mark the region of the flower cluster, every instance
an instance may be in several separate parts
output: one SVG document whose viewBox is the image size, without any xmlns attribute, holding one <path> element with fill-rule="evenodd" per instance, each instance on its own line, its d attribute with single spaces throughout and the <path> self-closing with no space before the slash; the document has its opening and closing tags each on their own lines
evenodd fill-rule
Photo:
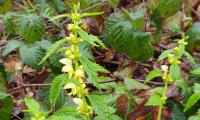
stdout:
<svg viewBox="0 0 200 120">
<path fill-rule="evenodd" d="M 79 46 L 83 41 L 78 35 L 78 29 L 80 29 L 79 26 L 81 20 L 81 16 L 78 12 L 77 13 L 78 9 L 75 5 L 75 12 L 70 15 L 73 22 L 74 23 L 69 24 L 68 27 L 68 28 L 71 32 L 69 36 L 66 39 L 70 46 L 66 47 L 65 56 L 67 56 L 59 61 L 59 62 L 63 64 L 62 71 L 63 72 L 67 74 L 70 80 L 71 79 L 75 81 L 68 82 L 65 84 L 64 89 L 69 89 L 72 91 L 67 95 L 74 96 L 76 97 L 72 100 L 77 104 L 77 110 L 84 115 L 86 115 L 88 119 L 89 117 L 90 119 L 90 114 L 94 113 L 93 112 L 92 108 L 87 103 L 85 99 L 85 98 L 88 94 L 88 90 L 87 90 L 86 86 L 83 81 L 84 73 L 83 67 L 84 66 L 80 65 L 79 59 L 80 57 Z"/>
</svg>

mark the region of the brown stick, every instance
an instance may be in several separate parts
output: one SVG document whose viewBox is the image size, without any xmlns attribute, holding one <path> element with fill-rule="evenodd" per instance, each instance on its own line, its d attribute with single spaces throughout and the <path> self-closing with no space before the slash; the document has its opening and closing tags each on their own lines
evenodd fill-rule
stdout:
<svg viewBox="0 0 200 120">
<path fill-rule="evenodd" d="M 7 91 L 7 93 L 12 93 L 17 91 L 21 89 L 23 89 L 27 87 L 48 87 L 52 85 L 51 83 L 46 83 L 48 84 L 22 84 L 22 85 L 11 90 Z M 125 79 L 109 79 L 111 80 L 103 81 L 99 82 L 99 84 L 102 84 L 106 83 L 115 82 L 123 81 Z M 147 83 L 151 84 L 156 85 L 165 85 L 163 83 L 150 81 Z M 92 83 L 88 82 L 83 82 L 87 85 L 92 85 Z M 141 80 L 135 79 L 136 81 L 143 82 L 143 84 L 145 80 Z"/>
</svg>

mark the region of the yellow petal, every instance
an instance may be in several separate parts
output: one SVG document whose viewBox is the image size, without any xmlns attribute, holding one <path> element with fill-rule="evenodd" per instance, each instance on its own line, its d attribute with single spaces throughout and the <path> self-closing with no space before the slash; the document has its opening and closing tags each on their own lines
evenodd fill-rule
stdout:
<svg viewBox="0 0 200 120">
<path fill-rule="evenodd" d="M 71 60 L 67 58 L 62 58 L 64 59 L 60 59 L 59 62 L 66 65 L 71 65 L 72 63 L 72 61 Z"/>
<path fill-rule="evenodd" d="M 74 98 L 73 100 L 78 106 L 82 106 L 83 104 L 83 103 L 82 99 L 78 98 Z"/>
<path fill-rule="evenodd" d="M 73 69 L 69 66 L 63 66 L 62 68 L 62 72 L 66 72 L 73 71 Z"/>
<path fill-rule="evenodd" d="M 69 83 L 65 85 L 64 88 L 65 89 L 69 89 L 77 87 L 72 83 Z"/>
</svg>

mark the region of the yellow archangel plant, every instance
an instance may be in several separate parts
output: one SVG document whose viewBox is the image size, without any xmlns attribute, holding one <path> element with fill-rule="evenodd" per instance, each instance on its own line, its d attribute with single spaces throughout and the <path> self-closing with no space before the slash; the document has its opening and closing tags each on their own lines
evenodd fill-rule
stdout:
<svg viewBox="0 0 200 120">
<path fill-rule="evenodd" d="M 68 95 L 74 96 L 76 97 L 72 100 L 78 105 L 77 109 L 79 112 L 87 117 L 87 119 L 90 119 L 90 116 L 93 112 L 92 107 L 88 105 L 87 101 L 86 100 L 86 96 L 88 95 L 88 91 L 85 84 L 84 85 L 83 78 L 85 77 L 83 67 L 80 63 L 80 60 L 81 54 L 79 50 L 79 45 L 84 41 L 80 36 L 78 31 L 84 31 L 78 26 L 81 24 L 83 16 L 84 17 L 85 17 L 103 14 L 101 13 L 103 12 L 95 13 L 84 13 L 80 14 L 78 11 L 79 9 L 79 5 L 74 5 L 74 12 L 70 14 L 67 14 L 59 15 L 52 19 L 59 19 L 57 18 L 67 17 L 71 19 L 73 23 L 69 24 L 68 23 L 68 28 L 71 33 L 70 33 L 68 37 L 65 38 L 67 44 L 68 43 L 70 45 L 65 48 L 64 47 L 65 53 L 65 58 L 62 58 L 59 62 L 63 64 L 62 71 L 63 72 L 67 74 L 69 78 L 70 79 L 74 80 L 74 81 L 66 83 L 64 87 L 64 89 L 70 89 L 71 91 Z M 100 43 L 100 41 L 95 41 L 94 39 L 94 42 Z M 87 41 L 90 42 L 92 41 Z"/>
</svg>

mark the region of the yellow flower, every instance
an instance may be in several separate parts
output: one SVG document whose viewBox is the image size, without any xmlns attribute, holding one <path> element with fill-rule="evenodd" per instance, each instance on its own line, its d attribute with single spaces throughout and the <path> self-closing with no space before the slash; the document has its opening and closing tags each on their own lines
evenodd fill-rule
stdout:
<svg viewBox="0 0 200 120">
<path fill-rule="evenodd" d="M 77 109 L 79 112 L 83 112 L 84 108 L 84 107 L 82 99 L 78 98 L 74 98 L 73 101 L 78 105 Z"/>
<path fill-rule="evenodd" d="M 78 91 L 76 86 L 72 83 L 69 83 L 65 85 L 64 88 L 65 89 L 71 89 L 71 92 L 67 94 L 70 95 L 76 95 Z"/>
<path fill-rule="evenodd" d="M 67 72 L 69 74 L 69 78 L 71 78 L 74 73 L 73 66 L 72 65 L 72 61 L 71 60 L 67 58 L 64 58 L 59 61 L 59 62 L 65 65 L 65 66 L 62 67 L 62 72 Z"/>
</svg>

